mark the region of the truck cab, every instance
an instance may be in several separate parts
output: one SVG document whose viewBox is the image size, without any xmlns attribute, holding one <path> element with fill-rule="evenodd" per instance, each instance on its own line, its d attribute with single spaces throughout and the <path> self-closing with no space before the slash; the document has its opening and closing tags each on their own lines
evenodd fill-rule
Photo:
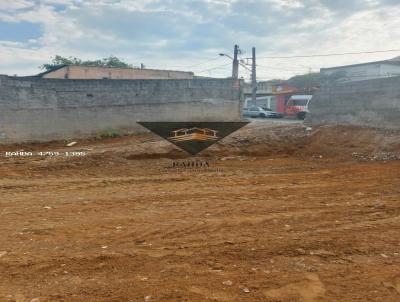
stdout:
<svg viewBox="0 0 400 302">
<path fill-rule="evenodd" d="M 286 115 L 290 116 L 294 116 L 298 118 L 304 120 L 306 116 L 306 114 L 310 112 L 309 111 L 308 107 L 309 103 L 312 98 L 312 95 L 292 95 L 289 99 L 286 105 L 285 112 Z"/>
</svg>

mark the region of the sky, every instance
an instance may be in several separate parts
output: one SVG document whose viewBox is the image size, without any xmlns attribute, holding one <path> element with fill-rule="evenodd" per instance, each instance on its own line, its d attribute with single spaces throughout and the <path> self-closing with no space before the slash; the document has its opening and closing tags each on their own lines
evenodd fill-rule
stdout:
<svg viewBox="0 0 400 302">
<path fill-rule="evenodd" d="M 400 0 L 165 0 L 0 0 L 0 74 L 32 75 L 41 72 L 39 66 L 50 61 L 56 54 L 87 59 L 97 59 L 114 55 L 135 66 L 143 64 L 148 68 L 194 71 L 198 76 L 227 77 L 231 75 L 231 59 L 217 54 L 222 53 L 232 55 L 234 44 L 238 44 L 242 51 L 241 58 L 250 58 L 252 46 L 257 48 L 257 76 L 258 80 L 285 79 L 295 75 L 318 71 L 320 68 L 388 59 L 400 56 L 400 51 L 338 56 L 303 58 L 269 58 L 274 57 L 372 51 L 400 49 Z M 249 80 L 250 72 L 240 66 L 239 76 Z"/>
</svg>

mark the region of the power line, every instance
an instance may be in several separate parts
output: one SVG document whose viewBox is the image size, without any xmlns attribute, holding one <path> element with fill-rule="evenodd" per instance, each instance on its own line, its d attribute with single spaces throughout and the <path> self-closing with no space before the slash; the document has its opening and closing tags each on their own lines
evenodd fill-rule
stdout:
<svg viewBox="0 0 400 302">
<path fill-rule="evenodd" d="M 338 56 L 347 55 L 368 54 L 379 53 L 395 52 L 400 51 L 400 49 L 393 49 L 389 50 L 379 50 L 375 51 L 357 52 L 338 53 L 322 54 L 304 55 L 284 56 L 269 56 L 259 57 L 259 59 L 281 59 L 296 58 L 300 58 L 319 57 Z M 247 59 L 252 59 L 250 58 L 244 58 Z"/>
<path fill-rule="evenodd" d="M 211 68 L 206 69 L 199 71 L 195 71 L 198 73 L 205 72 L 213 70 L 218 69 L 225 67 L 229 65 L 231 65 L 231 63 L 226 64 L 221 65 Z"/>
<path fill-rule="evenodd" d="M 188 68 L 186 69 L 198 67 L 204 67 L 201 65 L 205 65 L 204 64 L 209 62 L 218 60 L 220 58 L 218 57 L 214 58 L 211 58 L 207 60 L 201 61 L 201 63 L 199 63 L 192 65 L 188 66 L 182 65 L 172 65 L 171 67 L 171 65 L 166 68 Z"/>
<path fill-rule="evenodd" d="M 257 67 L 262 68 L 260 69 L 265 69 L 269 70 L 270 69 L 274 70 L 287 71 L 300 71 L 306 70 L 310 69 L 307 67 L 303 67 L 287 69 L 288 68 L 275 67 L 259 65 L 257 63 Z"/>
<path fill-rule="evenodd" d="M 250 69 L 245 65 L 243 63 L 239 63 L 240 67 L 241 66 L 246 70 L 250 72 L 252 72 L 251 69 Z"/>
<path fill-rule="evenodd" d="M 186 67 L 184 68 L 190 68 L 203 67 L 204 64 L 210 62 L 215 61 L 219 59 L 219 57 L 211 59 L 210 59 L 194 65 Z"/>
<path fill-rule="evenodd" d="M 246 68 L 245 68 L 241 71 L 245 71 L 251 74 L 252 71 L 250 69 Z"/>
</svg>

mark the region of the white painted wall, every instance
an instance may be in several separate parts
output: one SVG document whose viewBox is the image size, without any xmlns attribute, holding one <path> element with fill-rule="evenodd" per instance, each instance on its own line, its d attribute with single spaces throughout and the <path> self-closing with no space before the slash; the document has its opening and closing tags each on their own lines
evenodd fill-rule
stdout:
<svg viewBox="0 0 400 302">
<path fill-rule="evenodd" d="M 334 68 L 325 69 L 321 69 L 321 73 L 325 75 L 331 75 L 338 72 L 340 73 L 343 72 L 345 73 L 344 81 L 356 81 L 372 79 L 387 77 L 393 76 L 400 75 L 400 65 L 389 64 L 381 63 L 373 63 L 357 66 L 346 66 Z"/>
</svg>

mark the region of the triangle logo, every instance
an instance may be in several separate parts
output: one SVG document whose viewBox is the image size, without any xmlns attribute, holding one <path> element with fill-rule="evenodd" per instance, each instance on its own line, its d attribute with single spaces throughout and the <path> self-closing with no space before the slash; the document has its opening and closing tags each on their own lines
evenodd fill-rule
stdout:
<svg viewBox="0 0 400 302">
<path fill-rule="evenodd" d="M 137 122 L 142 126 L 161 137 L 167 140 L 188 153 L 194 155 L 205 149 L 249 123 L 250 122 L 238 122 Z"/>
</svg>

